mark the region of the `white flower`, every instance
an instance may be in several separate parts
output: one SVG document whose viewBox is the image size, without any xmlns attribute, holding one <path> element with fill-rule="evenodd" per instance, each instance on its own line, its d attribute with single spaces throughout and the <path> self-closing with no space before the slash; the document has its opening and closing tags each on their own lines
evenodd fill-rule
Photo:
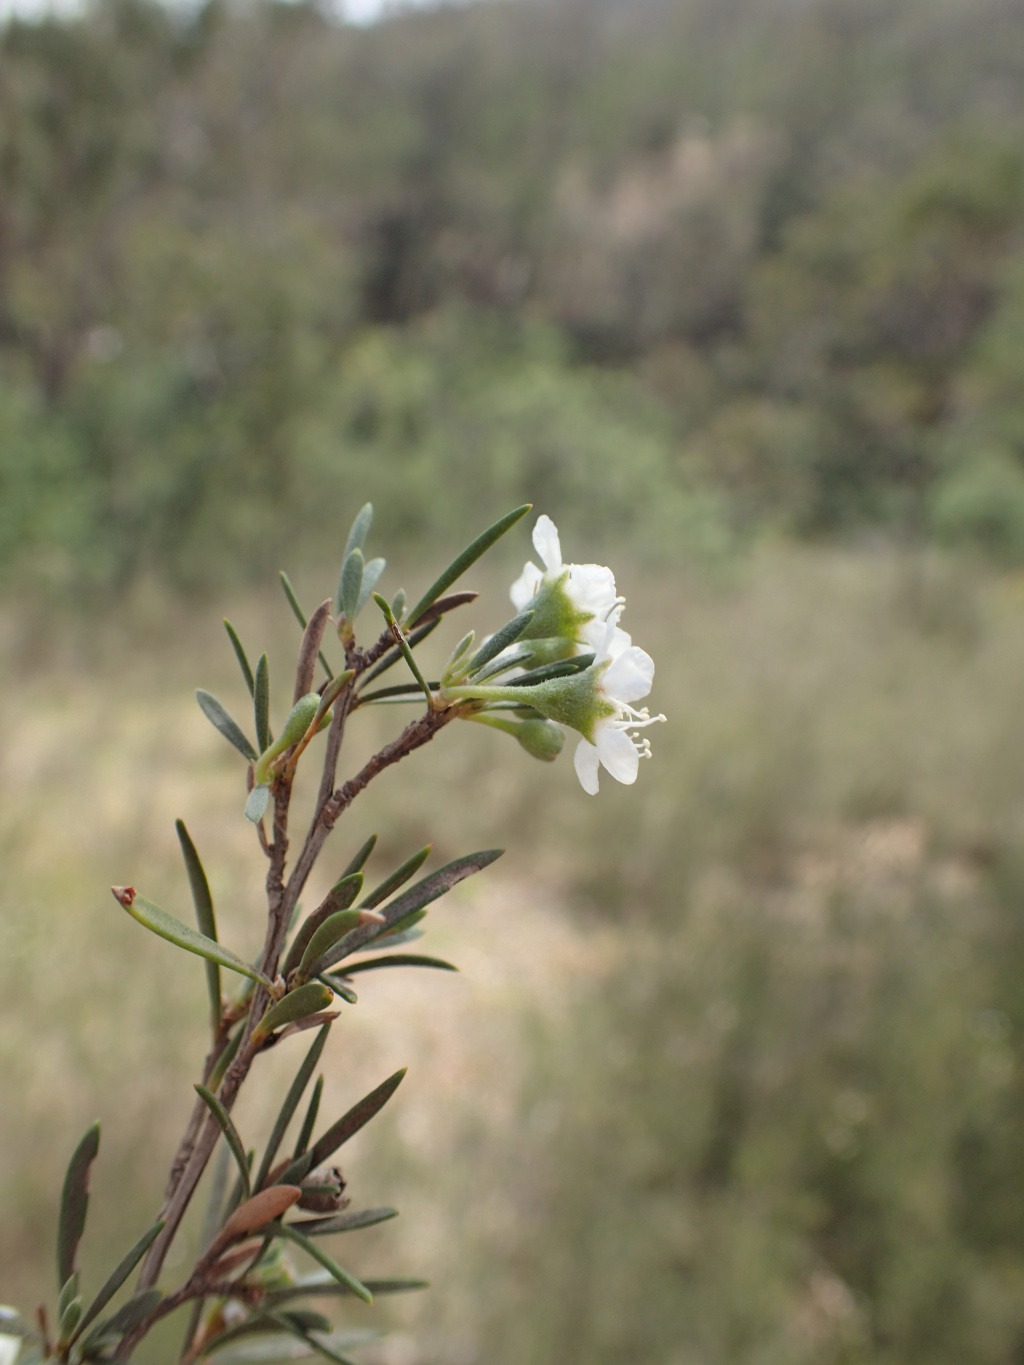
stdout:
<svg viewBox="0 0 1024 1365">
<path fill-rule="evenodd" d="M 584 737 L 580 740 L 574 753 L 574 766 L 582 786 L 588 794 L 597 794 L 599 789 L 599 768 L 602 764 L 617 781 L 629 785 L 637 780 L 640 757 L 651 757 L 650 744 L 646 737 L 639 739 L 635 733 L 651 724 L 666 721 L 664 714 L 651 717 L 647 708 L 636 709 L 630 704 L 647 696 L 651 689 L 655 669 L 653 660 L 644 650 L 632 645 L 629 635 L 617 627 L 617 613 L 608 621 L 594 666 L 598 670 L 597 694 L 600 700 L 611 706 L 612 712 L 597 717 L 592 730 L 593 742 Z"/>
<path fill-rule="evenodd" d="M 0 1330 L 0 1360 L 0 1365 L 13 1365 L 18 1357 L 22 1343 L 20 1336 L 11 1335 Z M 18 1316 L 15 1309 L 0 1304 L 0 1329 L 4 1326 L 4 1318 L 16 1322 Z"/>
<path fill-rule="evenodd" d="M 574 641 L 578 653 L 596 650 L 602 645 L 607 619 L 623 601 L 617 597 L 614 576 L 610 568 L 595 564 L 563 564 L 558 530 L 547 515 L 540 515 L 533 532 L 534 547 L 545 567 L 543 571 L 529 560 L 510 590 L 511 600 L 519 612 L 533 605 L 537 614 L 522 639 L 550 636 L 564 636 Z"/>
</svg>

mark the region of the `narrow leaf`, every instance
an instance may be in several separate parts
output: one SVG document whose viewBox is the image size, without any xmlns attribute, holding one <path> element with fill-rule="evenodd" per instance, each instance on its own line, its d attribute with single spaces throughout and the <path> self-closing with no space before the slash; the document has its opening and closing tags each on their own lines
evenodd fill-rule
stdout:
<svg viewBox="0 0 1024 1365">
<path fill-rule="evenodd" d="M 341 881 L 361 870 L 370 857 L 377 842 L 378 836 L 374 832 L 360 848 L 342 874 Z"/>
<path fill-rule="evenodd" d="M 207 878 L 199 856 L 183 821 L 179 818 L 176 822 L 176 829 L 185 863 L 199 930 L 204 936 L 213 941 L 217 942 L 217 932 L 214 908 Z M 206 963 L 207 986 L 210 1003 L 212 1027 L 215 1037 L 219 1031 L 222 1005 L 219 964 L 207 958 Z"/>
<path fill-rule="evenodd" d="M 413 954 L 389 954 L 388 956 L 371 958 L 346 965 L 344 972 L 347 977 L 360 972 L 381 968 L 402 966 L 432 968 L 452 972 L 458 972 L 459 968 L 444 960 L 429 956 Z"/>
<path fill-rule="evenodd" d="M 396 645 L 381 656 L 378 662 L 360 676 L 360 687 L 371 681 L 391 667 L 403 657 L 403 651 Z M 440 617 L 427 622 L 408 634 L 407 641 L 409 648 L 413 649 L 435 631 L 440 622 Z"/>
<path fill-rule="evenodd" d="M 243 646 L 237 633 L 230 622 L 224 617 L 224 625 L 243 674 L 251 697 L 254 693 L 254 676 Z"/>
<path fill-rule="evenodd" d="M 531 510 L 532 504 L 525 504 L 502 517 L 479 536 L 442 572 L 408 615 L 408 626 L 414 626 L 425 612 L 446 590 L 514 525 Z"/>
<path fill-rule="evenodd" d="M 411 672 L 425 694 L 428 707 L 434 706 L 432 692 L 419 667 L 409 642 L 403 631 L 394 618 L 390 605 L 382 595 L 374 593 L 373 598 L 382 612 Z"/>
<path fill-rule="evenodd" d="M 361 1100 L 324 1133 L 312 1149 L 312 1167 L 318 1167 L 376 1115 L 381 1110 L 397 1089 L 406 1074 L 406 1067 L 395 1073 Z"/>
<path fill-rule="evenodd" d="M 321 904 L 304 922 L 290 947 L 281 970 L 286 979 L 302 960 L 308 943 L 321 924 L 332 915 L 351 906 L 361 891 L 364 881 L 362 874 L 357 871 L 346 871 L 345 875 L 338 881 Z"/>
<path fill-rule="evenodd" d="M 248 796 L 244 809 L 244 815 L 252 824 L 259 824 L 265 814 L 270 802 L 270 789 L 266 783 L 260 783 L 253 787 Z"/>
<path fill-rule="evenodd" d="M 307 1236 L 329 1235 L 362 1229 L 388 1221 L 398 1216 L 398 1210 L 389 1207 L 347 1212 L 325 1218 L 305 1221 L 291 1225 Z"/>
<path fill-rule="evenodd" d="M 267 653 L 263 652 L 257 664 L 254 679 L 254 690 L 253 694 L 254 712 L 258 751 L 262 753 L 268 748 L 271 742 L 270 734 L 269 715 L 270 693 L 269 688 L 269 665 Z"/>
<path fill-rule="evenodd" d="M 208 1079 L 209 1088 L 214 1092 L 218 1090 L 221 1083 L 237 1053 L 245 1027 L 245 1020 L 241 1020 L 237 1026 L 217 1060 Z"/>
<path fill-rule="evenodd" d="M 323 1090 L 324 1080 L 322 1074 L 317 1080 L 297 1139 L 292 1159 L 298 1159 L 307 1151 L 318 1114 Z"/>
<path fill-rule="evenodd" d="M 98 1324 L 83 1342 L 82 1352 L 86 1357 L 92 1354 L 104 1339 L 122 1337 L 145 1319 L 161 1302 L 164 1294 L 159 1289 L 151 1288 L 137 1294 L 130 1299 L 110 1318 Z"/>
<path fill-rule="evenodd" d="M 301 1278 L 288 1288 L 267 1294 L 267 1303 L 279 1304 L 297 1297 L 329 1295 L 345 1295 L 348 1291 L 328 1274 L 314 1272 Z M 430 1287 L 430 1282 L 422 1279 L 389 1278 L 385 1279 L 365 1279 L 364 1284 L 375 1296 L 423 1290 Z"/>
<path fill-rule="evenodd" d="M 560 677 L 569 676 L 583 671 L 592 665 L 596 657 L 595 653 L 587 653 L 539 667 L 509 680 L 509 686 L 526 686 Z"/>
<path fill-rule="evenodd" d="M 289 577 L 285 571 L 280 570 L 279 577 L 281 584 L 292 610 L 303 630 L 308 626 L 307 618 L 300 605 Z M 321 650 L 318 654 L 319 660 L 326 673 L 329 680 L 332 676 L 332 670 L 326 658 Z"/>
<path fill-rule="evenodd" d="M 65 1177 L 59 1215 L 57 1249 L 58 1288 L 62 1289 L 75 1272 L 77 1251 L 85 1226 L 88 1203 L 90 1169 L 99 1149 L 100 1127 L 98 1121 L 88 1129 L 73 1153 Z"/>
<path fill-rule="evenodd" d="M 243 1144 L 231 1117 L 218 1098 L 202 1084 L 193 1086 L 220 1126 L 239 1171 L 244 1197 L 248 1198 L 251 1190 L 249 1164 Z"/>
<path fill-rule="evenodd" d="M 533 610 L 519 613 L 487 640 L 468 662 L 467 671 L 470 676 L 489 663 L 517 640 L 533 618 Z"/>
<path fill-rule="evenodd" d="M 273 1163 L 285 1133 L 320 1058 L 330 1030 L 330 1024 L 325 1024 L 321 1028 L 298 1070 L 276 1119 L 257 1173 L 255 1184 L 257 1189 L 262 1189 Z"/>
<path fill-rule="evenodd" d="M 371 593 L 376 587 L 386 567 L 386 559 L 378 557 L 373 559 L 366 563 L 363 572 L 361 585 L 354 613 L 358 615 L 368 600 Z"/>
<path fill-rule="evenodd" d="M 385 925 L 379 929 L 369 926 L 361 926 L 352 933 L 346 941 L 346 953 L 350 955 L 397 925 L 411 914 L 444 895 L 460 882 L 483 869 L 500 857 L 503 849 L 482 851 L 454 860 L 418 883 L 384 907 Z"/>
<path fill-rule="evenodd" d="M 346 542 L 342 559 L 343 563 L 354 549 L 359 548 L 362 552 L 371 527 L 373 518 L 373 506 L 368 501 L 360 510 L 353 522 Z"/>
<path fill-rule="evenodd" d="M 237 724 L 218 700 L 210 693 L 203 689 L 196 689 L 195 695 L 201 710 L 214 727 L 250 762 L 256 762 L 258 755 L 251 743 Z"/>
<path fill-rule="evenodd" d="M 254 1031 L 252 1038 L 253 1043 L 260 1042 L 278 1028 L 322 1011 L 332 1003 L 335 994 L 320 982 L 313 981 L 297 987 L 268 1009 Z"/>
<path fill-rule="evenodd" d="M 237 957 L 222 945 L 192 929 L 158 906 L 137 894 L 133 887 L 113 887 L 112 891 L 116 899 L 131 916 L 150 931 L 184 949 L 228 968 L 263 985 L 269 990 L 272 984 L 262 972 Z"/>
<path fill-rule="evenodd" d="M 432 844 L 428 844 L 418 851 L 397 868 L 394 872 L 365 897 L 360 903 L 361 908 L 374 908 L 384 901 L 415 874 L 427 859 L 432 851 Z"/>
<path fill-rule="evenodd" d="M 341 607 L 347 620 L 351 622 L 355 616 L 363 579 L 364 567 L 364 557 L 361 549 L 357 547 L 349 552 L 343 566 L 340 585 Z"/>
<path fill-rule="evenodd" d="M 477 685 L 510 669 L 520 667 L 526 663 L 534 657 L 534 651 L 524 646 L 503 657 L 497 658 L 487 665 L 476 671 L 473 676 L 473 682 Z"/>
<path fill-rule="evenodd" d="M 392 609 L 397 620 L 401 621 L 404 613 L 406 601 L 406 594 L 404 588 L 399 588 L 392 600 Z"/>
<path fill-rule="evenodd" d="M 294 1158 L 288 1165 L 284 1166 L 275 1184 L 300 1185 L 313 1167 L 313 1152 L 308 1150 L 299 1156 Z"/>
<path fill-rule="evenodd" d="M 359 909 L 348 909 L 331 915 L 321 923 L 310 939 L 296 973 L 297 978 L 306 979 L 317 976 L 332 965 L 331 952 L 338 943 L 360 924 L 362 913 Z"/>
<path fill-rule="evenodd" d="M 287 1239 L 304 1250 L 311 1258 L 315 1260 L 340 1284 L 367 1304 L 372 1304 L 373 1296 L 370 1290 L 358 1279 L 339 1265 L 313 1241 L 296 1232 L 292 1226 L 278 1222 L 272 1229 L 273 1235 Z"/>
<path fill-rule="evenodd" d="M 104 1283 L 82 1318 L 74 1335 L 79 1336 L 103 1310 L 125 1282 L 142 1259 L 149 1247 L 164 1228 L 165 1222 L 161 1220 L 148 1230 L 129 1251 Z"/>
</svg>

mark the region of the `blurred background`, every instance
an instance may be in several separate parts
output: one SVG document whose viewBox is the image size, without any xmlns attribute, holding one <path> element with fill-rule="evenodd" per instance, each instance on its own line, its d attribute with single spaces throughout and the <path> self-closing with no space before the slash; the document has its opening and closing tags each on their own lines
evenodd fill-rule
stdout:
<svg viewBox="0 0 1024 1365">
<path fill-rule="evenodd" d="M 582 794 L 568 756 L 544 769 L 497 734 L 461 726 L 372 788 L 328 847 L 325 885 L 374 828 L 379 875 L 429 838 L 440 861 L 501 841 L 507 857 L 438 906 L 426 944 L 462 967 L 461 977 L 368 978 L 328 1049 L 325 1105 L 337 1113 L 401 1064 L 411 1075 L 345 1165 L 357 1206 L 396 1202 L 403 1217 L 343 1249 L 355 1271 L 427 1275 L 435 1288 L 384 1310 L 393 1335 L 361 1356 L 368 1365 L 1023 1365 L 1024 1327 L 1024 8 L 1018 0 L 498 0 L 408 11 L 252 0 L 94 0 L 82 9 L 5 11 L 0 40 L 0 1300 L 52 1303 L 54 1211 L 68 1153 L 89 1121 L 104 1120 L 84 1272 L 93 1287 L 151 1218 L 187 1108 L 203 1031 L 204 979 L 117 911 L 107 887 L 127 881 L 184 918 L 189 906 L 172 820 L 184 817 L 208 868 L 225 937 L 242 953 L 259 946 L 262 862 L 241 812 L 239 765 L 191 699 L 201 684 L 243 716 L 246 697 L 219 619 L 229 614 L 254 658 L 269 647 L 279 724 L 297 632 L 274 580 L 286 566 L 307 606 L 332 593 L 349 521 L 368 498 L 378 510 L 369 552 L 390 557 L 385 589 L 417 591 L 485 524 L 525 499 L 559 523 L 566 560 L 610 562 L 630 603 L 624 623 L 658 662 L 652 704 L 669 715 L 635 787 Z M 470 624 L 493 630 L 530 548 L 524 522 L 471 579 L 482 600 L 436 644 L 439 659 Z M 298 1060 L 275 1055 L 238 1121 L 255 1143 L 272 1080 Z M 390 711 L 368 722 L 356 748 L 389 734 Z"/>
</svg>

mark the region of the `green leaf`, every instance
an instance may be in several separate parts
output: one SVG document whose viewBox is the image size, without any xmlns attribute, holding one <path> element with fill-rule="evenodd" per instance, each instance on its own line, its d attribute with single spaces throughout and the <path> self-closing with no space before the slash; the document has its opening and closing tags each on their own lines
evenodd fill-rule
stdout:
<svg viewBox="0 0 1024 1365">
<path fill-rule="evenodd" d="M 279 578 L 289 604 L 301 627 L 305 630 L 308 624 L 308 620 L 299 603 L 289 576 L 282 569 L 279 573 Z M 332 670 L 321 649 L 318 653 L 318 658 L 327 675 L 329 680 L 332 676 Z"/>
<path fill-rule="evenodd" d="M 402 864 L 360 902 L 361 908 L 374 908 L 380 904 L 417 872 L 430 855 L 432 844 L 428 844 L 421 849 Z"/>
<path fill-rule="evenodd" d="M 330 1235 L 359 1230 L 385 1222 L 399 1216 L 398 1209 L 385 1207 L 352 1212 L 347 1212 L 324 1218 L 296 1223 L 292 1225 L 306 1236 Z"/>
<path fill-rule="evenodd" d="M 346 872 L 344 876 L 338 881 L 318 908 L 304 922 L 289 949 L 281 969 L 286 980 L 303 959 L 309 941 L 322 924 L 332 915 L 351 906 L 359 894 L 364 883 L 363 875 L 359 871 Z"/>
<path fill-rule="evenodd" d="M 594 653 L 587 653 L 545 665 L 509 680 L 509 686 L 526 686 L 560 677 L 569 676 L 584 671 L 593 664 L 596 656 Z"/>
<path fill-rule="evenodd" d="M 345 966 L 345 975 L 349 976 L 361 972 L 386 967 L 395 967 L 402 966 L 432 968 L 452 972 L 458 972 L 458 968 L 447 961 L 429 956 L 412 954 L 390 954 L 385 957 L 368 958 Z"/>
<path fill-rule="evenodd" d="M 344 1269 L 314 1242 L 295 1231 L 294 1226 L 278 1223 L 268 1229 L 273 1235 L 287 1239 L 304 1250 L 311 1258 L 315 1260 L 340 1284 L 365 1303 L 372 1304 L 373 1296 L 371 1292 L 361 1281 Z"/>
<path fill-rule="evenodd" d="M 373 503 L 367 502 L 360 510 L 353 522 L 347 539 L 342 558 L 343 563 L 355 548 L 363 549 L 372 524 L 373 516 Z"/>
<path fill-rule="evenodd" d="M 230 622 L 225 617 L 223 622 L 242 672 L 251 697 L 254 693 L 254 676 L 239 636 Z"/>
<path fill-rule="evenodd" d="M 358 1003 L 358 995 L 344 979 L 340 979 L 325 972 L 318 975 L 317 979 L 321 981 L 348 1003 L 354 1005 Z"/>
<path fill-rule="evenodd" d="M 255 1188 L 262 1188 L 272 1167 L 281 1143 L 301 1098 L 318 1063 L 330 1031 L 331 1023 L 327 1021 L 320 1029 L 296 1074 L 272 1129 L 256 1176 Z M 302 1154 L 296 1150 L 296 1156 Z"/>
<path fill-rule="evenodd" d="M 278 1028 L 319 1013 L 329 1007 L 334 998 L 334 993 L 326 986 L 319 982 L 311 981 L 292 990 L 276 1003 L 270 1006 L 257 1026 L 252 1036 L 252 1043 L 261 1042 Z"/>
<path fill-rule="evenodd" d="M 217 933 L 214 908 L 207 878 L 199 856 L 183 821 L 178 818 L 175 825 L 185 863 L 199 930 L 204 936 L 213 941 L 217 942 Z M 222 1004 L 219 965 L 207 958 L 206 965 L 207 985 L 211 1011 L 211 1020 L 214 1037 L 219 1032 Z"/>
<path fill-rule="evenodd" d="M 403 658 L 403 651 L 396 645 L 383 654 L 377 664 L 361 674 L 359 682 L 361 688 L 367 683 L 381 674 Z M 426 623 L 407 636 L 407 642 L 410 649 L 414 648 L 436 630 L 440 622 L 440 617 Z"/>
<path fill-rule="evenodd" d="M 484 643 L 468 662 L 467 673 L 471 676 L 490 662 L 518 639 L 533 618 L 535 612 L 531 610 L 522 612 L 510 620 Z"/>
<path fill-rule="evenodd" d="M 276 1185 L 300 1185 L 312 1168 L 313 1162 L 313 1153 L 307 1150 L 299 1156 L 293 1159 L 277 1179 Z"/>
<path fill-rule="evenodd" d="M 206 1087 L 197 1083 L 194 1087 L 197 1093 L 206 1105 L 221 1128 L 229 1148 L 234 1158 L 239 1171 L 244 1197 L 249 1198 L 251 1192 L 249 1163 L 242 1141 L 230 1116 L 218 1098 Z"/>
<path fill-rule="evenodd" d="M 491 864 L 502 854 L 503 849 L 480 851 L 455 860 L 423 879 L 387 905 L 382 912 L 385 919 L 384 927 L 362 926 L 353 931 L 346 943 L 346 954 L 350 955 L 396 926 L 416 911 L 444 895 L 460 882 Z"/>
<path fill-rule="evenodd" d="M 306 979 L 318 976 L 332 965 L 332 951 L 338 943 L 360 924 L 361 910 L 349 909 L 332 914 L 322 922 L 311 937 L 296 972 L 296 979 Z"/>
<path fill-rule="evenodd" d="M 520 667 L 534 657 L 534 652 L 529 648 L 524 646 L 509 655 L 497 658 L 477 671 L 473 676 L 473 682 L 477 685 L 510 669 Z"/>
<path fill-rule="evenodd" d="M 410 670 L 424 693 L 429 708 L 433 706 L 432 692 L 419 667 L 409 642 L 401 628 L 395 620 L 389 604 L 381 594 L 374 593 L 373 598 L 385 617 Z"/>
<path fill-rule="evenodd" d="M 79 1277 L 77 1271 L 70 1275 L 60 1291 L 57 1306 L 57 1318 L 61 1323 L 70 1304 L 79 1298 Z"/>
<path fill-rule="evenodd" d="M 163 1293 L 159 1289 L 151 1288 L 137 1294 L 130 1299 L 110 1318 L 98 1324 L 82 1343 L 82 1354 L 86 1356 L 93 1354 L 104 1340 L 121 1338 L 145 1319 L 156 1308 L 163 1298 Z"/>
<path fill-rule="evenodd" d="M 192 929 L 158 906 L 137 894 L 133 887 L 113 887 L 112 891 L 116 899 L 131 916 L 150 931 L 184 949 L 230 969 L 263 985 L 270 991 L 272 983 L 262 972 L 237 957 L 222 945 Z"/>
<path fill-rule="evenodd" d="M 312 1149 L 312 1167 L 318 1167 L 376 1115 L 381 1110 L 397 1089 L 408 1070 L 404 1068 L 395 1073 L 356 1104 L 322 1135 Z"/>
<path fill-rule="evenodd" d="M 103 1310 L 139 1264 L 146 1252 L 166 1225 L 162 1219 L 152 1226 L 135 1244 L 119 1263 L 102 1286 L 86 1311 L 77 1328 L 75 1336 L 79 1336 Z"/>
<path fill-rule="evenodd" d="M 256 762 L 258 755 L 251 743 L 237 724 L 218 700 L 210 693 L 203 689 L 196 689 L 195 695 L 201 710 L 214 727 L 250 762 Z"/>
<path fill-rule="evenodd" d="M 73 1153 L 66 1174 L 62 1194 L 59 1217 L 57 1247 L 58 1288 L 62 1290 L 75 1272 L 77 1251 L 85 1226 L 88 1203 L 90 1169 L 98 1153 L 101 1127 L 97 1121 L 88 1129 Z"/>
<path fill-rule="evenodd" d="M 404 588 L 399 588 L 392 600 L 392 609 L 397 620 L 401 622 L 405 608 L 406 600 L 406 594 Z"/>
<path fill-rule="evenodd" d="M 270 694 L 269 689 L 269 665 L 267 653 L 263 652 L 258 662 L 255 673 L 253 698 L 254 704 L 254 715 L 258 752 L 263 753 L 271 744 L 269 717 Z"/>
<path fill-rule="evenodd" d="M 254 785 L 247 798 L 244 809 L 244 815 L 252 824 L 259 824 L 265 814 L 270 802 L 270 787 L 265 783 Z"/>
<path fill-rule="evenodd" d="M 217 1060 L 208 1079 L 210 1089 L 216 1092 L 220 1085 L 238 1050 L 245 1027 L 245 1020 L 241 1020 Z"/>
<path fill-rule="evenodd" d="M 344 561 L 339 588 L 342 611 L 349 622 L 354 620 L 363 579 L 364 565 L 364 557 L 361 549 L 357 547 L 351 550 Z"/>
<path fill-rule="evenodd" d="M 339 882 L 361 870 L 370 857 L 377 842 L 378 837 L 375 832 L 363 844 L 345 869 Z"/>
<path fill-rule="evenodd" d="M 364 568 L 358 597 L 355 608 L 355 615 L 359 614 L 368 600 L 371 593 L 376 587 L 386 567 L 386 562 L 384 558 L 377 557 L 369 561 Z"/>
<path fill-rule="evenodd" d="M 414 626 L 425 612 L 446 590 L 514 525 L 531 510 L 532 504 L 526 504 L 507 514 L 492 525 L 471 543 L 439 576 L 411 611 L 407 619 L 408 626 Z"/>
<path fill-rule="evenodd" d="M 349 1292 L 329 1275 L 314 1272 L 299 1279 L 290 1288 L 267 1294 L 266 1303 L 280 1304 L 294 1297 L 328 1295 L 343 1295 Z M 386 1279 L 365 1279 L 364 1284 L 375 1296 L 416 1291 L 430 1287 L 430 1282 L 422 1279 L 390 1278 Z"/>
<path fill-rule="evenodd" d="M 293 1155 L 293 1160 L 298 1159 L 307 1151 L 318 1114 L 323 1090 L 324 1079 L 322 1075 L 317 1080 L 297 1139 Z"/>
</svg>

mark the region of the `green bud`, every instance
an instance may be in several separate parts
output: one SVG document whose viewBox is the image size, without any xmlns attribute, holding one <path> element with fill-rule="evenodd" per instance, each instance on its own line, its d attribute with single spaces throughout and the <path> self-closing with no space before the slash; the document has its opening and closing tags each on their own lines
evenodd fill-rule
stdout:
<svg viewBox="0 0 1024 1365">
<path fill-rule="evenodd" d="M 320 697 L 317 692 L 311 692 L 299 699 L 287 717 L 279 742 L 288 747 L 296 743 L 302 738 L 312 722 L 319 707 Z"/>
<path fill-rule="evenodd" d="M 562 750 L 564 743 L 564 732 L 557 725 L 545 720 L 536 720 L 530 719 L 516 725 L 513 733 L 520 744 L 530 755 L 542 761 L 550 762 L 555 760 Z"/>
</svg>

